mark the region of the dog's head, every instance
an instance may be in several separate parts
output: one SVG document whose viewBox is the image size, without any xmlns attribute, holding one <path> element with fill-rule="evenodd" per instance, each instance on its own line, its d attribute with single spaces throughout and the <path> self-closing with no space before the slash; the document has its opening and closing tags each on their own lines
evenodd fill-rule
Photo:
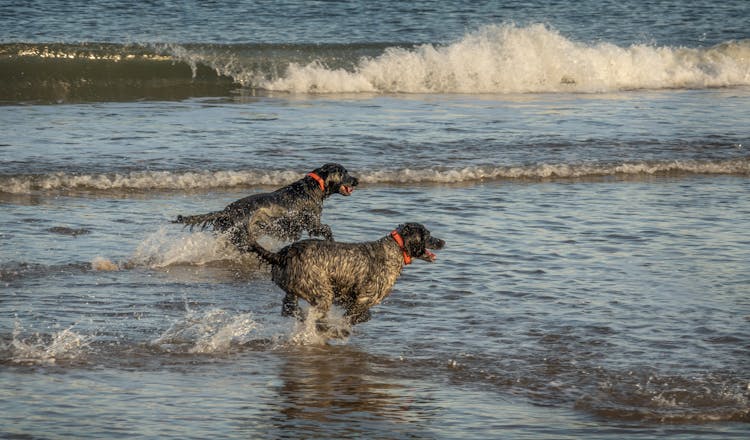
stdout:
<svg viewBox="0 0 750 440">
<path fill-rule="evenodd" d="M 313 171 L 316 174 L 322 179 L 325 185 L 325 194 L 329 195 L 337 193 L 347 196 L 351 195 L 358 183 L 358 179 L 350 175 L 342 165 L 334 163 L 329 163 Z"/>
<path fill-rule="evenodd" d="M 431 236 L 430 232 L 426 227 L 419 223 L 407 223 L 398 226 L 396 230 L 403 240 L 403 248 L 411 258 L 418 258 L 429 262 L 433 262 L 437 258 L 435 254 L 429 251 L 429 249 L 438 250 L 442 249 L 445 245 L 445 241 Z"/>
</svg>

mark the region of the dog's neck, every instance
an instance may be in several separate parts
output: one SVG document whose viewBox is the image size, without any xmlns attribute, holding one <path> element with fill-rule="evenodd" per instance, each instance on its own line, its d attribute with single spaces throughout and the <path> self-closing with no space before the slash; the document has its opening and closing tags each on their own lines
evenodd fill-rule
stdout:
<svg viewBox="0 0 750 440">
<path fill-rule="evenodd" d="M 311 172 L 306 175 L 310 177 L 317 182 L 321 190 L 325 195 L 325 190 L 326 190 L 324 181 L 319 175 L 314 172 Z"/>
<path fill-rule="evenodd" d="M 409 265 L 411 262 L 411 256 L 407 252 L 404 246 L 404 241 L 403 239 L 397 230 L 393 230 L 390 235 L 398 245 L 403 255 L 403 259 L 404 265 Z"/>
<path fill-rule="evenodd" d="M 311 195 L 320 195 L 321 199 L 326 199 L 331 195 L 329 192 L 330 188 L 326 186 L 325 181 L 321 176 L 314 172 L 310 172 L 302 179 L 299 181 L 304 183 L 305 187 Z M 320 189 L 320 192 L 317 190 Z"/>
<path fill-rule="evenodd" d="M 327 191 L 329 188 L 326 187 L 325 182 L 320 176 L 315 173 L 309 173 L 302 178 L 289 185 L 276 191 L 291 191 L 296 194 L 305 194 L 309 199 L 321 202 L 326 199 L 329 195 Z M 317 179 L 311 176 L 311 174 L 315 174 Z"/>
</svg>

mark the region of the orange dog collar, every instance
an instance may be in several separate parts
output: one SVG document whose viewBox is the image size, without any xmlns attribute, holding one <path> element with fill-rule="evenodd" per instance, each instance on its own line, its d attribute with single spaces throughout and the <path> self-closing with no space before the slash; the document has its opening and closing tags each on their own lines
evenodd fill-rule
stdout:
<svg viewBox="0 0 750 440">
<path fill-rule="evenodd" d="M 407 253 L 404 247 L 404 241 L 400 234 L 399 234 L 397 230 L 393 230 L 390 234 L 402 250 L 404 263 L 405 265 L 409 265 L 411 262 L 411 258 Z"/>
<path fill-rule="evenodd" d="M 317 181 L 322 191 L 325 192 L 325 185 L 324 181 L 320 176 L 313 172 L 311 172 L 306 175 Z"/>
</svg>

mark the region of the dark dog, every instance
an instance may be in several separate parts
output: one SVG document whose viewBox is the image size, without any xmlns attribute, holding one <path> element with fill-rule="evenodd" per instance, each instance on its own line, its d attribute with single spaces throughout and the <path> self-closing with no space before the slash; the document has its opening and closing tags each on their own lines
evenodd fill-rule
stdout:
<svg viewBox="0 0 750 440">
<path fill-rule="evenodd" d="M 376 241 L 359 243 L 342 243 L 311 239 L 294 242 L 274 254 L 253 241 L 244 249 L 257 254 L 272 266 L 272 280 L 286 292 L 282 310 L 282 315 L 302 317 L 297 298 L 304 299 L 324 316 L 334 302 L 344 307 L 347 320 L 352 325 L 370 320 L 370 307 L 378 304 L 389 295 L 405 264 L 410 264 L 412 257 L 431 262 L 437 257 L 427 249 L 442 249 L 445 241 L 432 237 L 427 229 L 419 223 L 407 223 L 398 227 L 388 235 Z"/>
<path fill-rule="evenodd" d="M 294 241 L 300 239 L 302 231 L 307 231 L 310 237 L 321 236 L 328 240 L 334 240 L 330 226 L 321 223 L 323 202 L 328 196 L 337 193 L 347 196 L 351 195 L 359 180 L 349 175 L 346 169 L 338 164 L 326 164 L 297 181 L 273 192 L 256 194 L 237 200 L 220 211 L 200 215 L 178 216 L 174 223 L 181 223 L 193 227 L 200 225 L 201 229 L 211 226 L 215 231 L 230 232 L 232 241 L 237 246 L 255 241 L 260 235 L 267 234 L 282 240 Z"/>
</svg>

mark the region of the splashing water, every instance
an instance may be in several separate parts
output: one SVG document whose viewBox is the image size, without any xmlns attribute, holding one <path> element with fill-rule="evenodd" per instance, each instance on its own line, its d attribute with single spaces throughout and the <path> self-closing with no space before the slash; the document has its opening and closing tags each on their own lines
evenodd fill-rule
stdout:
<svg viewBox="0 0 750 440">
<path fill-rule="evenodd" d="M 119 270 L 119 266 L 114 262 L 106 258 L 101 256 L 97 256 L 92 260 L 91 265 L 92 270 L 99 271 L 115 271 Z"/>
<path fill-rule="evenodd" d="M 337 307 L 332 307 L 326 317 L 325 321 L 328 328 L 324 330 L 319 327 L 319 322 L 321 318 L 321 314 L 313 308 L 309 308 L 305 316 L 305 320 L 296 322 L 288 337 L 288 343 L 292 345 L 316 345 L 346 343 L 351 330 L 351 325 L 346 321 L 343 311 Z"/>
<path fill-rule="evenodd" d="M 218 309 L 214 309 L 202 312 L 189 312 L 184 318 L 176 322 L 159 337 L 151 341 L 151 345 L 158 347 L 169 352 L 185 352 L 195 354 L 228 353 L 234 347 L 250 342 L 259 326 L 250 313 L 242 313 L 234 315 L 224 310 Z"/>
<path fill-rule="evenodd" d="M 161 268 L 178 264 L 188 264 L 203 265 L 213 261 L 224 260 L 235 260 L 241 258 L 241 254 L 224 238 L 208 232 L 181 233 L 177 235 L 170 233 L 168 226 L 163 226 L 157 231 L 145 238 L 138 246 L 129 261 L 127 266 L 143 266 L 153 268 Z"/>
<path fill-rule="evenodd" d="M 54 365 L 60 361 L 77 361 L 84 357 L 90 347 L 92 337 L 79 334 L 73 331 L 72 327 L 47 335 L 37 333 L 29 337 L 22 336 L 22 329 L 20 323 L 16 322 L 13 330 L 12 339 L 9 345 L 0 347 L 4 351 L 10 352 L 9 358 L 12 363 L 48 366 Z"/>
</svg>

